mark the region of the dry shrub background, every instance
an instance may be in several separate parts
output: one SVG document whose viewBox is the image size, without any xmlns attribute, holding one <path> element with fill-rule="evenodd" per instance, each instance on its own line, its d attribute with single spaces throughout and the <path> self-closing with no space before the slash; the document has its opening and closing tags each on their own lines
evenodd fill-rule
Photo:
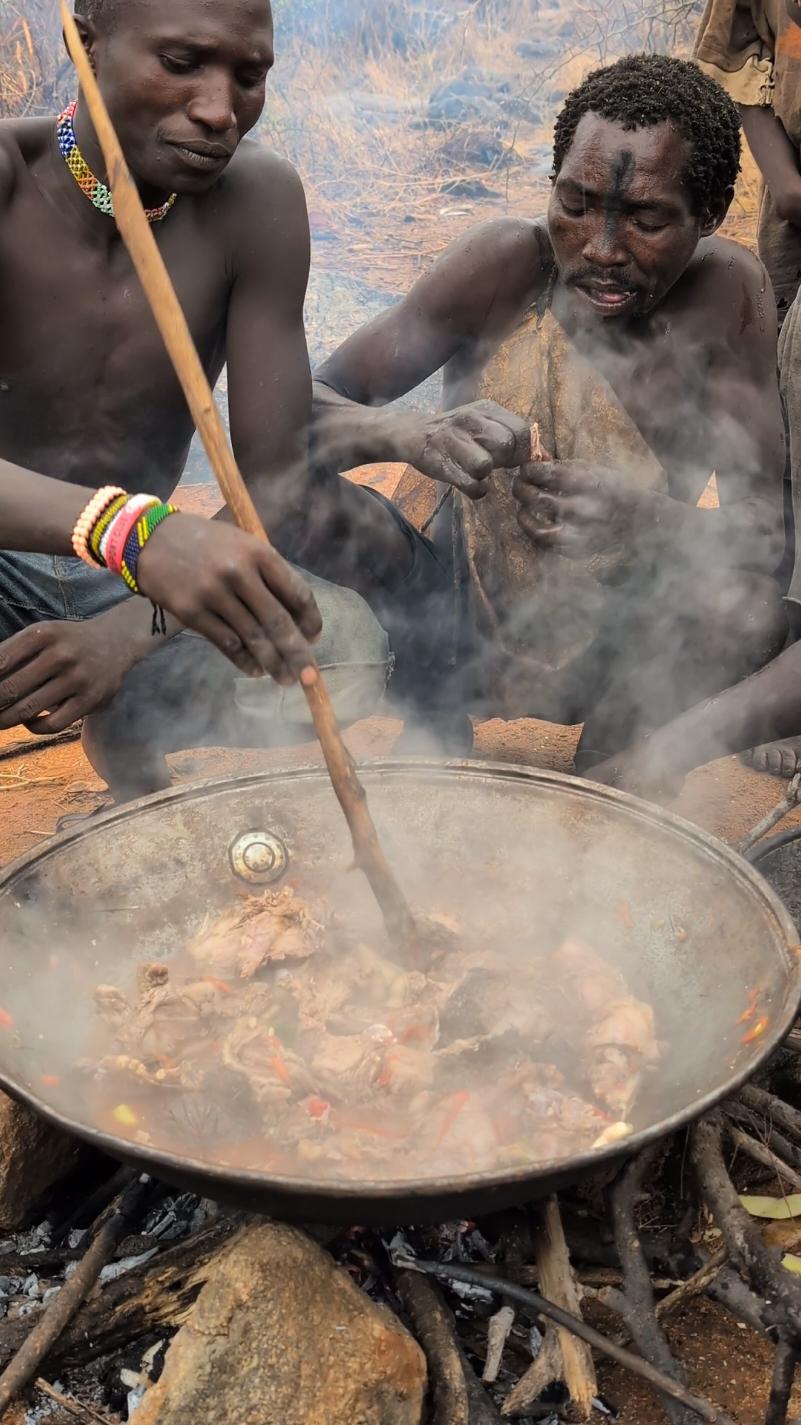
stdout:
<svg viewBox="0 0 801 1425">
<path fill-rule="evenodd" d="M 386 294 L 401 292 L 453 237 L 478 220 L 507 213 L 537 215 L 547 200 L 552 123 L 563 96 L 590 68 L 633 50 L 688 54 L 700 8 L 695 0 L 597 0 L 569 5 L 558 0 L 297 0 L 275 0 L 278 59 L 260 135 L 297 164 L 307 188 L 317 269 L 354 276 Z M 9 117 L 51 113 L 74 91 L 70 68 L 63 55 L 55 0 L 0 0 L 0 113 Z M 748 158 L 727 230 L 745 242 L 753 240 L 757 179 Z"/>
</svg>

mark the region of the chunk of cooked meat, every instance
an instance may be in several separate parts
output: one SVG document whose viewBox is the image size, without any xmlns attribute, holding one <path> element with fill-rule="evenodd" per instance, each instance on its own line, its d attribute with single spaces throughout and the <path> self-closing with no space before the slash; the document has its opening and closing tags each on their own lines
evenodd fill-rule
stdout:
<svg viewBox="0 0 801 1425">
<path fill-rule="evenodd" d="M 513 960 L 488 952 L 478 932 L 470 944 L 449 925 L 427 922 L 427 971 L 397 965 L 340 923 L 316 919 L 290 888 L 243 900 L 192 939 L 187 958 L 141 965 L 135 997 L 101 985 L 95 995 L 106 1038 L 91 1067 L 106 1105 L 135 1104 L 134 1126 L 138 1139 L 233 1166 L 345 1179 L 426 1178 L 557 1161 L 624 1142 L 642 1075 L 659 1057 L 653 1011 L 630 993 L 624 976 L 581 940 L 564 940 L 553 954 L 520 944 Z"/>
<path fill-rule="evenodd" d="M 252 896 L 232 907 L 194 937 L 187 947 L 188 954 L 205 970 L 224 979 L 248 979 L 266 965 L 305 959 L 316 953 L 322 947 L 325 925 L 314 917 L 306 906 L 288 886 L 278 891 L 269 891 L 260 896 Z"/>
<path fill-rule="evenodd" d="M 302 1059 L 286 1047 L 259 1019 L 250 1017 L 235 1024 L 222 1044 L 222 1060 L 226 1067 L 244 1074 L 251 1084 L 254 1097 L 261 1103 L 280 1103 L 298 1095 L 314 1093 L 314 1082 Z"/>
<path fill-rule="evenodd" d="M 568 939 L 559 948 L 554 958 L 554 966 L 575 1006 L 575 1017 L 567 1022 L 566 1036 L 578 1053 L 580 1072 L 596 1099 L 622 1120 L 627 1118 L 636 1097 L 644 1070 L 658 1061 L 660 1053 L 652 1007 L 629 993 L 623 976 L 583 942 Z"/>
</svg>

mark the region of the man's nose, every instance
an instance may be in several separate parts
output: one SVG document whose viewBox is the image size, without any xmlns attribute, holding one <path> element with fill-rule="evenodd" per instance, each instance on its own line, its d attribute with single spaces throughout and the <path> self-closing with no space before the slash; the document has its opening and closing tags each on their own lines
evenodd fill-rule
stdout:
<svg viewBox="0 0 801 1425">
<path fill-rule="evenodd" d="M 582 256 L 587 263 L 600 267 L 616 267 L 625 265 L 628 260 L 628 254 L 622 239 L 620 218 L 613 214 L 601 214 L 591 227 L 586 237 Z"/>
<path fill-rule="evenodd" d="M 234 103 L 233 83 L 227 77 L 208 75 L 193 97 L 188 107 L 188 115 L 195 122 L 212 132 L 222 134 L 230 132 L 237 124 Z"/>
</svg>

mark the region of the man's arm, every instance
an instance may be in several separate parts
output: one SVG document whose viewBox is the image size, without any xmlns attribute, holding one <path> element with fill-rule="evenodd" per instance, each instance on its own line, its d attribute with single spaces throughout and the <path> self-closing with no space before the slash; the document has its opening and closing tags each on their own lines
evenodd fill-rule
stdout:
<svg viewBox="0 0 801 1425">
<path fill-rule="evenodd" d="M 587 774 L 590 778 L 643 795 L 674 795 L 689 771 L 719 758 L 765 743 L 801 734 L 801 643 L 796 643 L 765 668 L 734 687 L 688 711 L 628 751 L 610 759 Z"/>
<path fill-rule="evenodd" d="M 542 228 L 527 221 L 504 219 L 482 224 L 458 239 L 417 283 L 403 301 L 352 336 L 318 371 L 315 382 L 314 443 L 320 458 L 342 469 L 381 460 L 408 462 L 431 477 L 451 483 L 471 495 L 484 492 L 478 484 L 496 467 L 519 464 L 528 441 L 524 423 L 490 402 L 481 402 L 432 417 L 386 408 L 387 403 L 410 391 L 455 358 L 480 362 L 480 351 L 542 286 L 549 270 L 550 250 Z"/>
<path fill-rule="evenodd" d="M 308 452 L 312 391 L 304 324 L 304 304 L 309 268 L 309 227 L 303 188 L 291 165 L 250 144 L 240 174 L 242 189 L 230 206 L 235 226 L 230 236 L 234 277 L 227 328 L 228 397 L 232 443 L 243 474 L 271 539 L 287 558 L 322 577 L 348 585 L 369 597 L 373 587 L 372 568 L 405 571 L 411 559 L 407 540 L 385 507 L 366 491 L 339 477 L 330 467 L 310 468 Z"/>
<path fill-rule="evenodd" d="M 738 106 L 748 144 L 769 190 L 779 217 L 796 226 L 801 226 L 801 176 L 798 153 L 772 108 L 763 106 Z"/>
</svg>

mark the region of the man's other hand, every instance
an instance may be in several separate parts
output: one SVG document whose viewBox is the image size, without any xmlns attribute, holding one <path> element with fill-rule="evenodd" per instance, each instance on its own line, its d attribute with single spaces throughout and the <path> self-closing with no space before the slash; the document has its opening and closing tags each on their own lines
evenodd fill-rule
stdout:
<svg viewBox="0 0 801 1425">
<path fill-rule="evenodd" d="M 654 494 L 640 486 L 629 476 L 582 461 L 533 462 L 522 467 L 513 484 L 513 493 L 518 503 L 518 523 L 530 539 L 540 547 L 550 547 L 569 557 L 582 558 L 602 553 L 631 549 L 653 505 Z"/>
<path fill-rule="evenodd" d="M 228 523 L 181 514 L 166 519 L 152 535 L 139 558 L 138 581 L 143 594 L 176 617 L 186 627 L 207 638 L 243 673 L 255 677 L 270 674 L 281 684 L 293 684 L 314 661 L 308 640 L 318 639 L 323 624 L 309 585 L 270 545 Z"/>
<path fill-rule="evenodd" d="M 126 674 L 137 658 L 120 640 L 116 622 L 106 614 L 87 621 L 50 621 L 33 625 L 0 644 L 0 731 L 22 724 L 40 735 L 61 732 L 81 718 L 107 704 L 119 689 Z"/>
<path fill-rule="evenodd" d="M 531 431 L 528 423 L 489 400 L 483 400 L 429 417 L 412 416 L 398 412 L 399 429 L 397 439 L 398 459 L 406 460 L 419 472 L 435 480 L 452 486 L 470 499 L 480 499 L 487 493 L 489 477 L 495 469 L 519 467 L 531 458 Z"/>
</svg>

